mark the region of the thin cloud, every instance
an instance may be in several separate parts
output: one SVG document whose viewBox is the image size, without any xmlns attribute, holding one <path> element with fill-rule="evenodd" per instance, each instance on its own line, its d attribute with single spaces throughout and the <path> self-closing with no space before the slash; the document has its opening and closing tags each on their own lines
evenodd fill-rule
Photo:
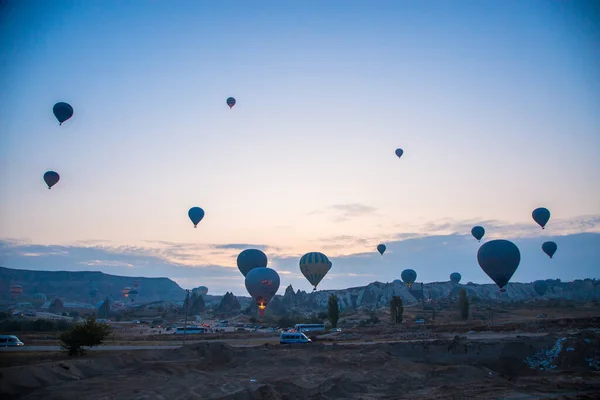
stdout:
<svg viewBox="0 0 600 400">
<path fill-rule="evenodd" d="M 358 203 L 352 203 L 348 204 L 338 204 L 327 207 L 325 209 L 317 210 L 310 212 L 309 215 L 320 214 L 328 213 L 333 215 L 335 221 L 341 222 L 347 220 L 373 214 L 377 209 L 373 207 L 366 205 Z"/>
<path fill-rule="evenodd" d="M 252 248 L 257 249 L 263 251 L 267 250 L 269 247 L 268 245 L 260 244 L 235 243 L 232 243 L 228 244 L 218 244 L 210 246 L 216 249 L 223 249 L 242 250 Z"/>
</svg>

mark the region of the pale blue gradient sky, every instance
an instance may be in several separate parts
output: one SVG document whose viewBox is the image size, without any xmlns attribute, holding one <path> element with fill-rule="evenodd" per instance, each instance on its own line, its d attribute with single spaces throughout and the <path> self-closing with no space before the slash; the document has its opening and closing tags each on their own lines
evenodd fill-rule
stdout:
<svg viewBox="0 0 600 400">
<path fill-rule="evenodd" d="M 459 221 L 498 220 L 510 223 L 531 223 L 531 209 L 546 205 L 559 220 L 600 214 L 600 17 L 598 2 L 523 1 L 305 1 L 301 2 L 99 1 L 10 1 L 0 12 L 0 238 L 27 239 L 36 244 L 71 244 L 79 240 L 106 240 L 115 246 L 138 245 L 151 241 L 206 244 L 225 243 L 259 243 L 273 246 L 281 256 L 323 250 L 319 239 L 346 235 L 370 238 L 368 243 L 346 245 L 330 252 L 333 256 L 365 251 L 373 244 L 447 217 Z M 65 100 L 74 106 L 75 116 L 60 128 L 51 112 L 53 103 Z M 200 249 L 193 263 L 233 266 L 231 258 Z M 207 216 L 195 230 L 186 216 L 189 206 L 203 206 Z M 43 184 L 42 175 L 48 168 L 60 172 L 62 181 L 50 192 Z M 231 111 L 224 102 L 231 95 L 239 102 Z M 400 161 L 393 155 L 396 146 L 406 150 Z"/>
</svg>

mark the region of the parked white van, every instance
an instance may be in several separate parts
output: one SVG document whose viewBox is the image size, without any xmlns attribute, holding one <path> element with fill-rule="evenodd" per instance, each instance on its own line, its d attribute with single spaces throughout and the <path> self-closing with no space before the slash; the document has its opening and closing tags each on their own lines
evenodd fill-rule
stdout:
<svg viewBox="0 0 600 400">
<path fill-rule="evenodd" d="M 280 344 L 303 343 L 308 343 L 313 342 L 306 335 L 300 332 L 282 332 L 280 335 Z"/>
<path fill-rule="evenodd" d="M 0 335 L 0 347 L 19 347 L 24 346 L 24 343 L 17 337 L 13 335 Z"/>
</svg>

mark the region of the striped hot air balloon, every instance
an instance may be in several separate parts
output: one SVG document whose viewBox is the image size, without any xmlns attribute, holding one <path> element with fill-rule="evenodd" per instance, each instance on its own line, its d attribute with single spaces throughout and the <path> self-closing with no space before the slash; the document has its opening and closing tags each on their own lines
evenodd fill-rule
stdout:
<svg viewBox="0 0 600 400">
<path fill-rule="evenodd" d="M 319 252 L 310 252 L 301 257 L 299 264 L 301 272 L 314 287 L 313 291 L 316 291 L 317 286 L 326 275 L 332 266 L 332 263 L 327 256 Z"/>
</svg>

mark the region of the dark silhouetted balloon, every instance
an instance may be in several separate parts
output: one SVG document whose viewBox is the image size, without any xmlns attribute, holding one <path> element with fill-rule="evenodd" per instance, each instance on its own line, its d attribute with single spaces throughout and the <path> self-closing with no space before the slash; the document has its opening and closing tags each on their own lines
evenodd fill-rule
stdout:
<svg viewBox="0 0 600 400">
<path fill-rule="evenodd" d="M 478 262 L 483 271 L 497 284 L 500 289 L 503 289 L 509 281 L 518 267 L 521 259 L 520 252 L 517 246 L 510 241 L 499 239 L 497 240 L 492 240 L 482 245 L 479 249 L 477 255 Z"/>
<path fill-rule="evenodd" d="M 313 291 L 315 291 L 318 285 L 332 267 L 332 263 L 327 256 L 319 252 L 309 252 L 302 256 L 299 262 L 299 265 L 301 272 L 313 287 Z"/>
<path fill-rule="evenodd" d="M 402 271 L 401 276 L 402 281 L 410 288 L 415 281 L 417 277 L 417 273 L 414 270 L 410 269 L 406 269 Z"/>
<path fill-rule="evenodd" d="M 60 125 L 66 121 L 71 118 L 74 112 L 72 106 L 67 103 L 63 102 L 59 102 L 55 104 L 53 108 L 53 112 L 58 121 L 59 121 Z"/>
<path fill-rule="evenodd" d="M 462 278 L 460 273 L 456 272 L 454 272 L 450 274 L 450 281 L 454 284 L 458 284 Z"/>
<path fill-rule="evenodd" d="M 386 250 L 386 245 L 382 244 L 379 244 L 377 247 L 378 252 L 382 255 L 383 255 Z"/>
<path fill-rule="evenodd" d="M 246 249 L 239 254 L 237 258 L 237 266 L 241 273 L 245 276 L 253 269 L 258 268 L 266 268 L 268 261 L 266 254 L 260 250 L 256 249 Z"/>
<path fill-rule="evenodd" d="M 476 226 L 472 228 L 471 232 L 474 237 L 479 241 L 482 239 L 485 233 L 485 229 L 483 227 L 479 226 Z"/>
<path fill-rule="evenodd" d="M 266 268 L 254 268 L 246 275 L 245 284 L 248 292 L 259 307 L 260 315 L 264 315 L 264 310 L 279 288 L 280 284 L 280 278 L 278 274 L 274 269 Z"/>
<path fill-rule="evenodd" d="M 542 244 L 542 250 L 551 258 L 553 258 L 553 256 L 557 250 L 557 245 L 555 242 L 551 241 L 547 241 Z"/>
<path fill-rule="evenodd" d="M 236 104 L 236 99 L 232 97 L 228 97 L 226 101 L 227 105 L 231 108 L 230 109 Z"/>
<path fill-rule="evenodd" d="M 205 213 L 203 209 L 199 207 L 193 207 L 188 211 L 188 215 L 190 219 L 193 223 L 194 224 L 194 228 L 197 228 L 197 224 L 204 218 Z"/>
<path fill-rule="evenodd" d="M 48 171 L 43 175 L 44 180 L 48 187 L 48 189 L 51 189 L 60 179 L 60 177 L 58 173 L 54 171 Z"/>
<path fill-rule="evenodd" d="M 538 295 L 543 296 L 546 292 L 548 288 L 547 282 L 543 280 L 538 280 L 534 282 L 533 285 L 535 291 Z"/>
<path fill-rule="evenodd" d="M 399 148 L 395 150 L 395 153 L 399 159 L 403 154 L 403 150 L 400 148 Z"/>
<path fill-rule="evenodd" d="M 546 225 L 550 218 L 550 212 L 548 209 L 541 207 L 542 208 L 537 208 L 532 212 L 532 216 L 535 222 L 537 223 L 544 229 Z"/>
</svg>

